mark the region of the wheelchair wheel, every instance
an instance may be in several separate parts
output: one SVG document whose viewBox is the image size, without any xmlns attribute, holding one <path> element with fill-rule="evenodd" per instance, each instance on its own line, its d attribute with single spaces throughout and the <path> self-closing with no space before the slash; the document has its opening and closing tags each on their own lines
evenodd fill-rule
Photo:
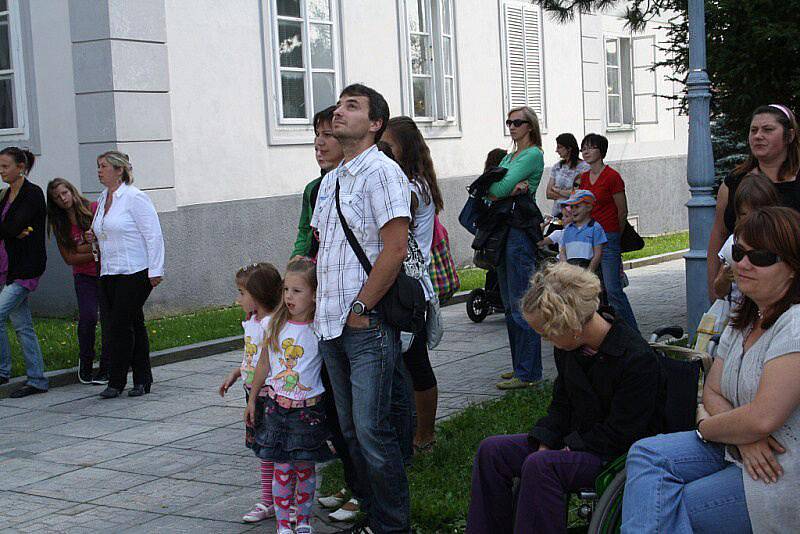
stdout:
<svg viewBox="0 0 800 534">
<path fill-rule="evenodd" d="M 472 321 L 478 323 L 483 321 L 489 313 L 489 304 L 487 300 L 485 291 L 479 288 L 472 291 L 469 296 L 466 306 L 467 310 L 467 314 Z"/>
<path fill-rule="evenodd" d="M 590 534 L 613 534 L 619 532 L 622 519 L 622 512 L 623 492 L 626 480 L 626 473 L 623 469 L 613 479 L 594 507 L 590 524 L 587 532 Z"/>
</svg>

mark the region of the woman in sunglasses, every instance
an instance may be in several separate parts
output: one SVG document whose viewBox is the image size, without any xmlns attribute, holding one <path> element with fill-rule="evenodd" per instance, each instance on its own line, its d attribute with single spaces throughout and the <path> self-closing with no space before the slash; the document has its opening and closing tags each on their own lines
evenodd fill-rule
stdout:
<svg viewBox="0 0 800 534">
<path fill-rule="evenodd" d="M 732 254 L 737 282 L 744 297 L 721 338 L 714 363 L 705 382 L 703 400 L 708 416 L 700 421 L 696 431 L 657 436 L 636 442 L 628 454 L 622 532 L 784 532 L 800 523 L 797 495 L 800 490 L 800 235 L 800 213 L 785 207 L 766 207 L 748 214 L 736 224 Z"/>
<path fill-rule="evenodd" d="M 509 227 L 503 258 L 497 270 L 512 355 L 513 371 L 500 375 L 504 380 L 496 385 L 501 389 L 515 389 L 528 387 L 542 378 L 541 352 L 541 338 L 525 321 L 518 304 L 525 292 L 532 274 L 536 269 L 535 255 L 537 250 L 537 242 L 541 237 L 531 235 L 524 229 Z M 513 150 L 498 165 L 508 170 L 503 178 L 489 188 L 489 200 L 499 200 L 516 195 L 530 195 L 533 201 L 544 169 L 541 132 L 537 114 L 530 107 L 521 107 L 510 110 L 506 123 L 514 144 Z"/>
</svg>

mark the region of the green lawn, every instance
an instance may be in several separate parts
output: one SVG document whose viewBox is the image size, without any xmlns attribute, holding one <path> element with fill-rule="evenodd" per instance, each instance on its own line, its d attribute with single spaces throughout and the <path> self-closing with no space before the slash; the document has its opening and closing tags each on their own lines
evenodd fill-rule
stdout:
<svg viewBox="0 0 800 534">
<path fill-rule="evenodd" d="M 463 532 L 468 508 L 472 465 L 475 453 L 481 440 L 494 434 L 527 433 L 535 421 L 544 414 L 549 403 L 551 387 L 549 383 L 523 391 L 513 391 L 498 400 L 471 406 L 437 426 L 437 444 L 431 452 L 415 458 L 412 466 L 408 473 L 411 499 L 412 521 L 415 531 L 428 533 L 441 532 Z M 324 470 L 321 495 L 329 495 L 344 486 L 341 464 L 337 462 Z"/>
<path fill-rule="evenodd" d="M 645 245 L 642 250 L 622 254 L 624 262 L 630 260 L 687 249 L 689 246 L 689 240 L 688 231 L 653 237 L 644 237 Z"/>
</svg>

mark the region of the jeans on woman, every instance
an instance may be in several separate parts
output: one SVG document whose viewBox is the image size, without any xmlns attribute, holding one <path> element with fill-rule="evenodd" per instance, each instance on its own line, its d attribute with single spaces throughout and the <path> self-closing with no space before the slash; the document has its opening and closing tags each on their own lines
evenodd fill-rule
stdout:
<svg viewBox="0 0 800 534">
<path fill-rule="evenodd" d="M 629 301 L 623 289 L 621 279 L 622 266 L 621 257 L 621 236 L 620 232 L 606 232 L 608 242 L 604 245 L 601 261 L 601 268 L 603 280 L 609 303 L 614 310 L 618 313 L 625 322 L 635 330 L 638 331 L 638 326 Z"/>
<path fill-rule="evenodd" d="M 29 290 L 16 283 L 12 283 L 1 288 L 0 295 L 0 377 L 9 378 L 11 370 L 11 353 L 6 326 L 6 321 L 10 319 L 21 347 L 26 368 L 27 384 L 41 390 L 48 390 L 48 381 L 44 374 L 44 367 L 43 358 L 38 339 L 34 330 L 28 300 Z"/>
<path fill-rule="evenodd" d="M 523 381 L 530 382 L 542 379 L 541 348 L 541 338 L 526 322 L 520 308 L 520 302 L 528 288 L 531 277 L 536 268 L 535 254 L 537 247 L 525 231 L 514 228 L 510 228 L 505 248 L 504 258 L 497 270 L 500 291 L 505 310 L 505 316 L 513 364 L 514 376 Z"/>
<path fill-rule="evenodd" d="M 99 298 L 99 284 L 98 277 L 79 273 L 74 275 L 74 285 L 78 304 L 79 316 L 77 331 L 79 344 L 79 357 L 84 366 L 90 369 L 95 359 L 95 349 L 96 327 L 98 320 Z M 110 355 L 108 348 L 109 336 L 105 334 L 106 329 L 104 327 L 109 321 L 101 321 L 105 311 L 100 310 L 101 322 L 101 347 L 100 372 L 108 372 Z"/>
<path fill-rule="evenodd" d="M 624 493 L 622 533 L 664 532 L 669 533 L 694 533 L 715 532 L 731 534 L 752 532 L 745 497 L 742 468 L 724 459 L 724 445 L 702 442 L 693 431 L 654 436 L 636 442 L 629 451 L 626 464 L 627 480 Z"/>
</svg>

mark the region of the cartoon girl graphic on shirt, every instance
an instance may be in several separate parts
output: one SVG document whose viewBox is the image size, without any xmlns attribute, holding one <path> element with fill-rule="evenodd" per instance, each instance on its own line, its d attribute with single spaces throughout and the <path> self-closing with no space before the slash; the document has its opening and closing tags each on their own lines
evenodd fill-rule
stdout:
<svg viewBox="0 0 800 534">
<path fill-rule="evenodd" d="M 294 368 L 299 358 L 303 356 L 304 350 L 302 346 L 294 344 L 295 340 L 292 338 L 286 338 L 281 345 L 284 351 L 284 358 L 279 358 L 279 362 L 286 368 L 274 377 L 275 381 L 283 380 L 283 391 L 290 392 L 296 389 L 302 391 L 309 391 L 312 389 L 300 383 L 300 374 Z"/>
<path fill-rule="evenodd" d="M 245 376 L 245 384 L 252 384 L 255 370 L 253 363 L 253 357 L 259 352 L 259 346 L 252 342 L 251 336 L 245 336 L 244 348 L 246 364 L 244 367 Z"/>
</svg>

